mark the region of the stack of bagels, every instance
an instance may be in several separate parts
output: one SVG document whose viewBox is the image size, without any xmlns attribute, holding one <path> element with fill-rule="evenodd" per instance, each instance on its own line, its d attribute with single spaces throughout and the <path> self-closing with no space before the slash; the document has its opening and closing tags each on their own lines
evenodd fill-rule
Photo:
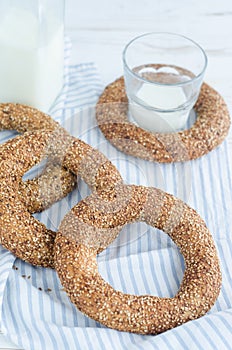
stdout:
<svg viewBox="0 0 232 350">
<path fill-rule="evenodd" d="M 185 203 L 171 195 L 155 188 L 125 184 L 118 170 L 104 155 L 84 142 L 72 136 L 48 115 L 30 107 L 17 104 L 0 104 L 0 130 L 15 130 L 22 134 L 10 140 L 0 146 L 0 243 L 17 257 L 29 263 L 47 268 L 55 268 L 66 292 L 78 309 L 88 316 L 108 327 L 119 330 L 143 334 L 157 334 L 199 317 L 208 312 L 215 303 L 221 288 L 221 274 L 219 262 L 213 238 L 201 217 Z M 97 254 L 107 247 L 120 233 L 123 226 L 138 221 L 142 221 L 167 233 L 179 248 L 185 260 L 185 273 L 181 284 L 175 296 L 163 298 L 149 295 L 135 295 L 125 294 L 112 288 L 98 273 Z M 77 183 L 77 177 L 81 177 L 91 189 L 91 194 L 76 204 L 61 222 L 57 232 L 52 231 L 33 217 L 32 213 L 42 211 L 65 196 L 74 189 Z M 42 161 L 47 161 L 44 170 L 32 180 L 22 181 L 23 174 Z"/>
</svg>

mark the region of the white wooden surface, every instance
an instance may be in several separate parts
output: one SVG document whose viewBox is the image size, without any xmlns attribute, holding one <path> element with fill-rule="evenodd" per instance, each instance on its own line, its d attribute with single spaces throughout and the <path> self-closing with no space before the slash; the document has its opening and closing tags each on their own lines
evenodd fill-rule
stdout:
<svg viewBox="0 0 232 350">
<path fill-rule="evenodd" d="M 86 0 L 82 2 L 75 0 L 66 0 L 66 30 L 73 42 L 73 49 L 71 63 L 95 61 L 98 67 L 104 83 L 109 83 L 122 73 L 122 66 L 121 55 L 123 48 L 128 41 L 136 35 L 152 31 L 165 31 L 174 32 L 185 35 L 195 40 L 205 49 L 209 59 L 209 63 L 205 79 L 217 89 L 224 97 L 232 114 L 232 0 L 226 0 L 159 0 Z M 0 350 L 17 348 L 8 343 L 4 336 L 0 334 Z"/>
</svg>

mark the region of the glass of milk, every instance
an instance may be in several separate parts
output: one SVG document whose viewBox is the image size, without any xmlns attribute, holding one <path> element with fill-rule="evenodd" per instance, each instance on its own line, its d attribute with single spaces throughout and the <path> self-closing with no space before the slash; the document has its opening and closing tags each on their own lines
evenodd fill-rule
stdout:
<svg viewBox="0 0 232 350">
<path fill-rule="evenodd" d="M 41 110 L 47 112 L 61 90 L 63 85 L 64 47 L 64 0 L 0 0 L 0 103 L 5 102 L 10 102 L 28 104 Z"/>
<path fill-rule="evenodd" d="M 125 83 L 129 104 L 129 117 L 141 127 L 151 132 L 158 132 L 163 133 L 176 132 L 187 128 L 188 117 L 198 97 L 206 68 L 207 64 L 207 57 L 203 49 L 195 42 L 183 36 L 171 33 L 148 33 L 135 38 L 129 42 L 123 52 L 124 76 Z"/>
</svg>

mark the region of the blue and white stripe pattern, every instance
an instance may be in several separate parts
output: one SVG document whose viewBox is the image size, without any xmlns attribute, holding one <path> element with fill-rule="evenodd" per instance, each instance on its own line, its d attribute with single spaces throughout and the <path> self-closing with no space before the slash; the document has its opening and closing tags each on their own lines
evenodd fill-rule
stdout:
<svg viewBox="0 0 232 350">
<path fill-rule="evenodd" d="M 206 316 L 156 336 L 144 336 L 115 331 L 104 327 L 98 323 L 86 317 L 71 304 L 61 286 L 55 271 L 32 266 L 14 258 L 12 254 L 0 247 L 0 326 L 9 339 L 25 350 L 91 350 L 150 349 L 175 350 L 198 349 L 203 350 L 232 349 L 232 276 L 231 272 L 232 252 L 231 234 L 232 230 L 232 173 L 227 142 L 223 143 L 219 148 L 200 159 L 183 164 L 154 164 L 127 156 L 113 148 L 105 139 L 97 127 L 92 107 L 103 88 L 94 65 L 90 63 L 69 67 L 69 73 L 66 68 L 66 83 L 63 91 L 54 105 L 51 112 L 55 119 L 65 126 L 68 131 L 102 151 L 118 168 L 126 182 L 150 186 L 156 186 L 181 198 L 197 210 L 205 220 L 214 237 L 220 257 L 223 276 L 223 287 L 215 306 Z M 126 226 L 115 241 L 104 251 L 98 257 L 99 268 L 102 275 L 113 287 L 128 293 L 173 296 L 176 292 L 183 276 L 184 264 L 177 248 L 167 235 L 144 224 L 139 223 Z M 65 213 L 79 200 L 89 193 L 87 186 L 80 181 L 78 189 L 63 200 L 41 214 L 35 215 L 50 228 L 56 229 Z M 1 133 L 2 140 L 6 137 L 6 133 Z M 12 269 L 13 263 L 18 269 Z"/>
</svg>

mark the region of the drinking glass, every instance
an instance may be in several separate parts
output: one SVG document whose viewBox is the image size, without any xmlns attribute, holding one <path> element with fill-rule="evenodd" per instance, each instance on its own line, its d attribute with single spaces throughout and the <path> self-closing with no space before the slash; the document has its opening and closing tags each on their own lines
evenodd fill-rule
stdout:
<svg viewBox="0 0 232 350">
<path fill-rule="evenodd" d="M 129 102 L 129 109 L 130 115 L 139 126 L 152 132 L 162 132 L 160 133 L 176 132 L 185 128 L 191 111 L 198 98 L 204 75 L 207 65 L 207 57 L 203 49 L 194 41 L 184 36 L 172 33 L 148 33 L 137 37 L 130 41 L 126 46 L 123 52 L 124 76 L 126 91 Z"/>
</svg>

